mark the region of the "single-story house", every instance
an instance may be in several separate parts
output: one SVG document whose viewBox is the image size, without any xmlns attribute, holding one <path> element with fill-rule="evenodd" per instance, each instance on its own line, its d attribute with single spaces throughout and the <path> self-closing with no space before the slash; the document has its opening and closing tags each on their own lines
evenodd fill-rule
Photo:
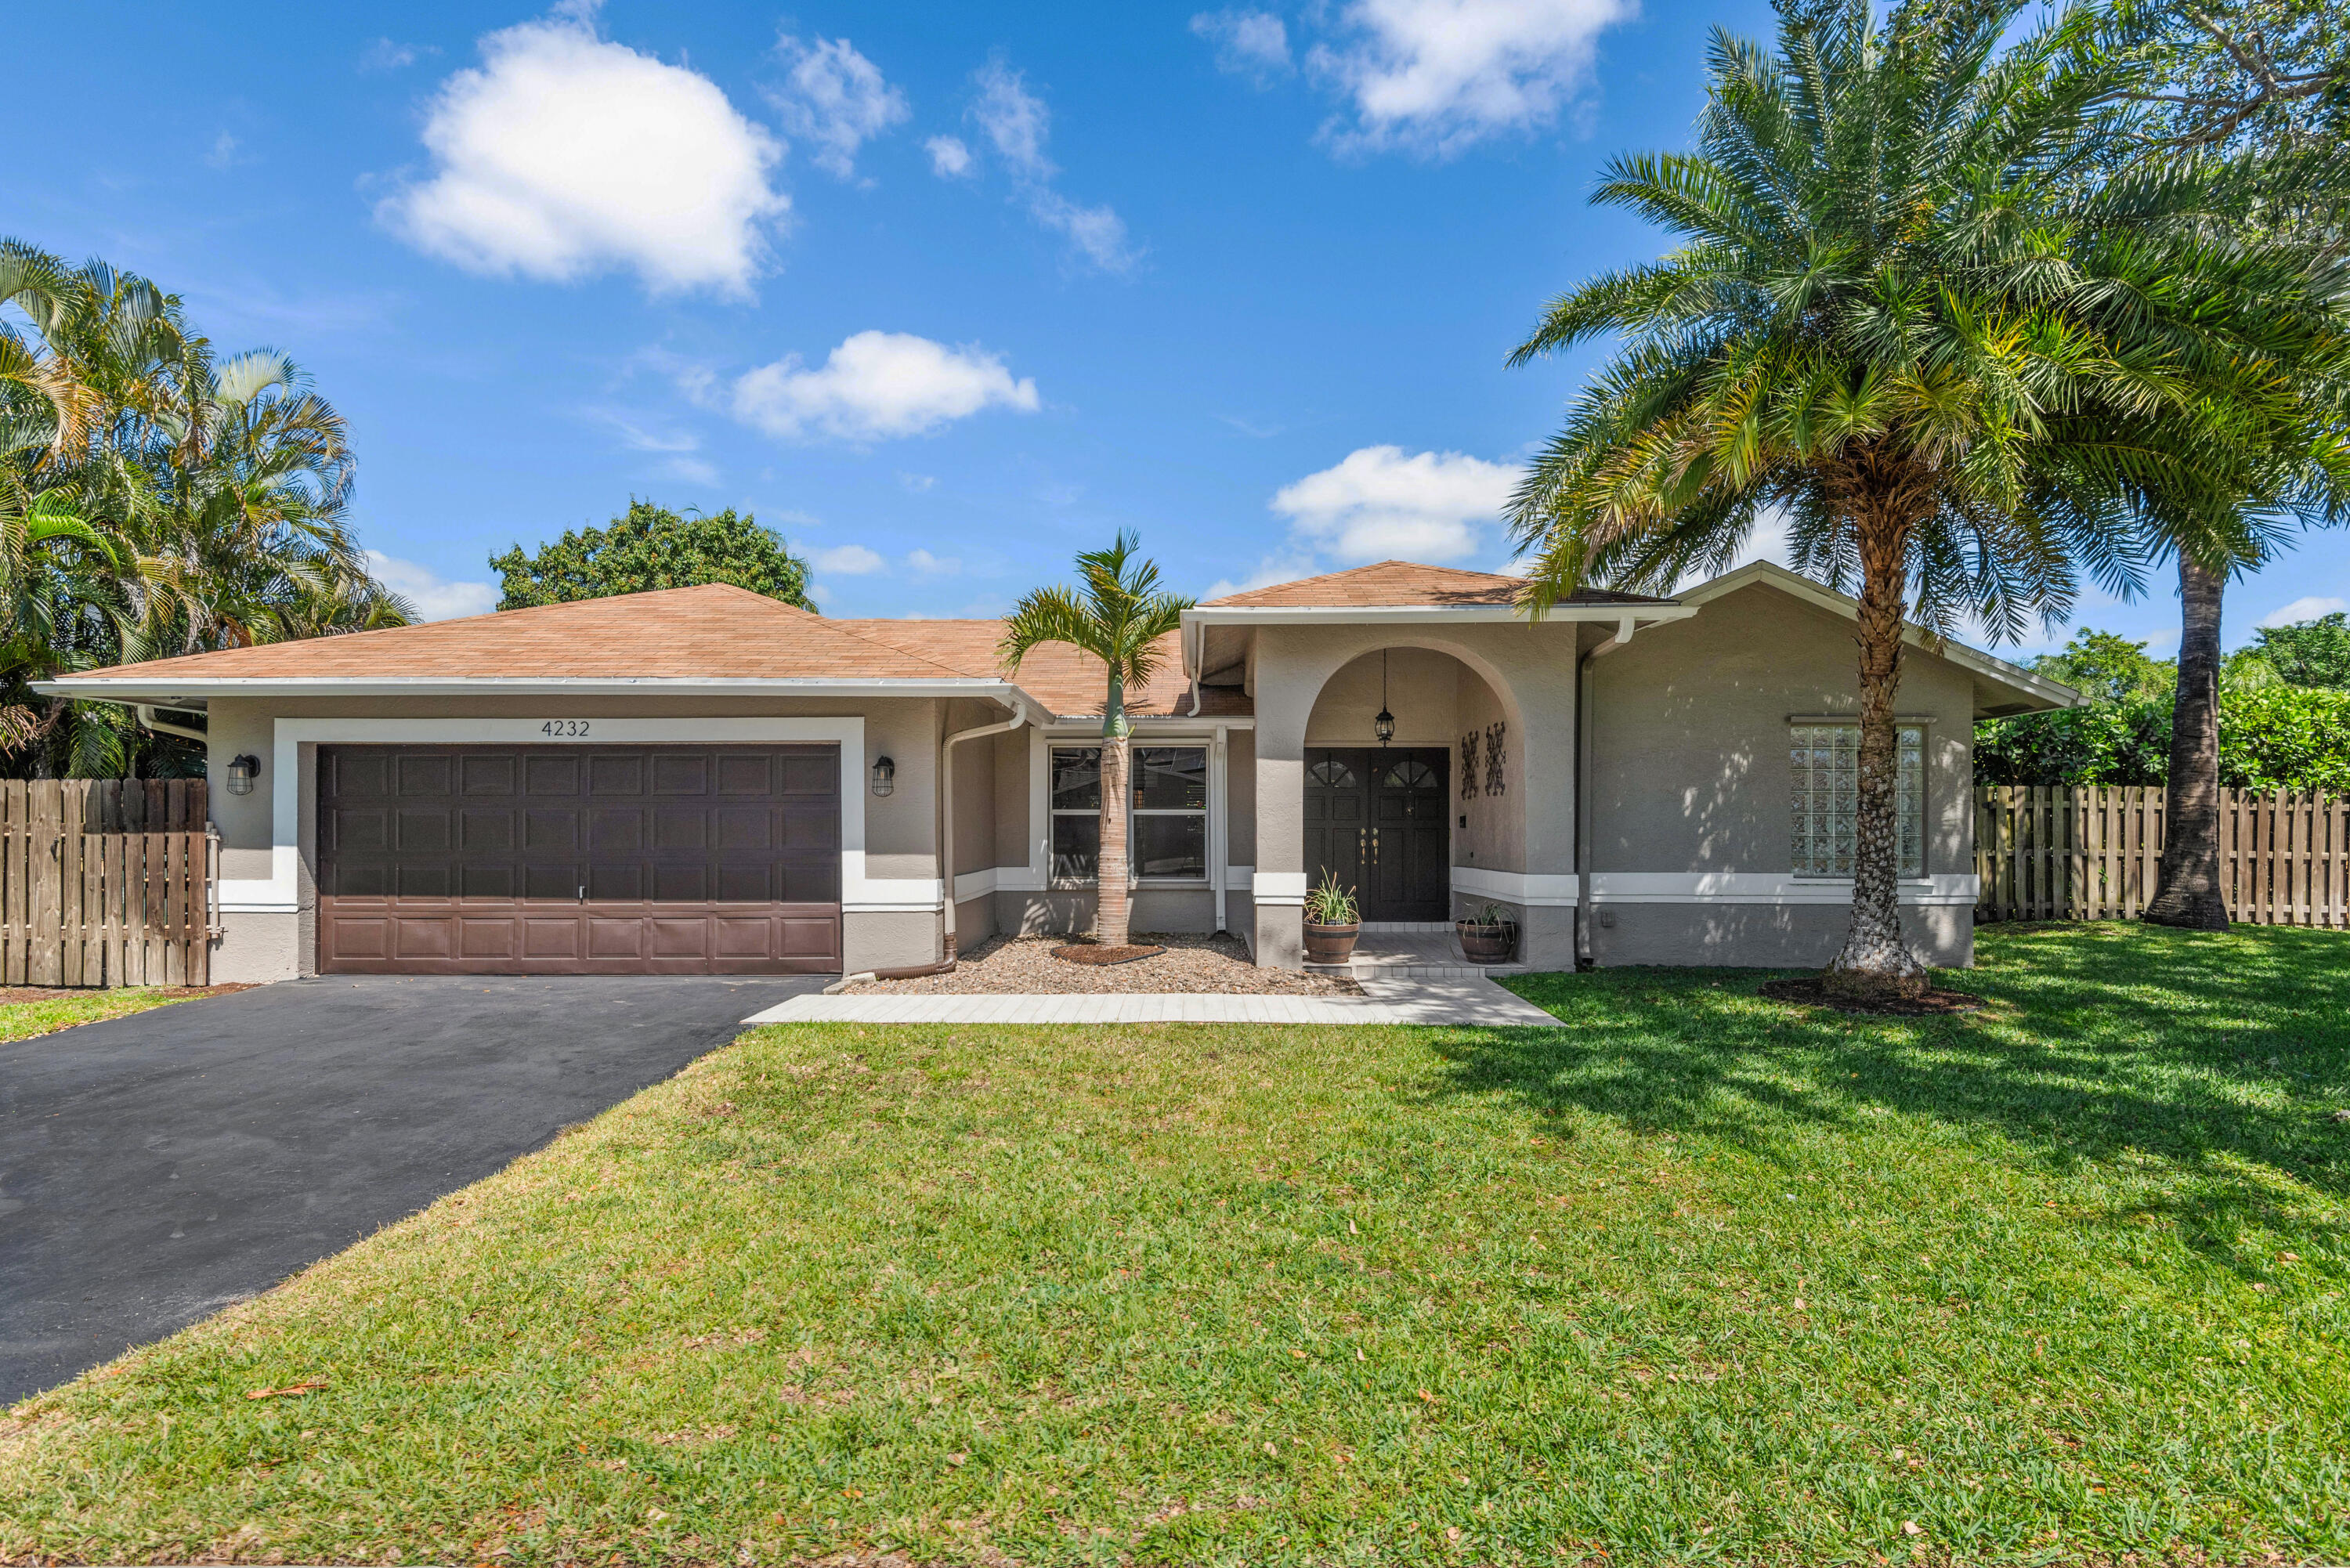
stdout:
<svg viewBox="0 0 2350 1568">
<path fill-rule="evenodd" d="M 923 967 L 993 932 L 1084 929 L 1093 907 L 1103 672 L 1091 658 L 1048 646 L 1010 675 L 997 662 L 997 621 L 827 618 L 730 586 L 706 586 L 154 660 L 45 682 L 44 691 L 135 705 L 147 723 L 204 741 L 221 851 L 215 978 L 255 981 L 320 972 L 858 971 Z M 1519 920 L 1528 964 L 1823 964 L 1842 940 L 1848 905 L 1856 708 L 1852 601 L 1773 565 L 1751 565 L 1669 598 L 1585 591 L 1530 621 L 1510 577 L 1389 561 L 1220 598 L 1186 612 L 1147 689 L 1128 693 L 1136 751 L 1129 809 L 1136 930 L 1235 932 L 1263 965 L 1299 966 L 1303 898 L 1326 869 L 1357 890 L 1367 923 L 1438 923 L 1495 903 Z M 1902 900 L 1912 941 L 1938 965 L 1971 961 L 1973 721 L 2068 704 L 2074 692 L 1998 659 L 1912 631 L 1899 701 Z"/>
</svg>

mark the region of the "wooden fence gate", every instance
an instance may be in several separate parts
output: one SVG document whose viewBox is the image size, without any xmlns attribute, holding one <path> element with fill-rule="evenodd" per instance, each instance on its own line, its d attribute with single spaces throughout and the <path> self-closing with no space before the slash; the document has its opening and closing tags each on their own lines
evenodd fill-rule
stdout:
<svg viewBox="0 0 2350 1568">
<path fill-rule="evenodd" d="M 1980 880 L 1977 920 L 2132 919 L 2140 914 L 2158 888 L 2167 793 L 2159 786 L 1977 786 L 1976 794 L 1976 867 Z M 2350 798 L 2287 792 L 2222 789 L 2220 819 L 2221 890 L 2232 919 L 2243 924 L 2350 927 Z"/>
<path fill-rule="evenodd" d="M 207 985 L 218 846 L 207 823 L 207 785 L 203 780 L 0 781 L 0 983 L 14 986 Z"/>
</svg>

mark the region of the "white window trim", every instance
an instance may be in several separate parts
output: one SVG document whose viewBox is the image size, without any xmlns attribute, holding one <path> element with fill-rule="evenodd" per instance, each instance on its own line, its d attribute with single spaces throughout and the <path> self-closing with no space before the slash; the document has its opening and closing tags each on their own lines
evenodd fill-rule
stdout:
<svg viewBox="0 0 2350 1568">
<path fill-rule="evenodd" d="M 226 913 L 296 913 L 299 909 L 300 822 L 307 808 L 315 814 L 317 770 L 300 767 L 301 747 L 320 744 L 615 745 L 723 743 L 832 743 L 837 745 L 840 769 L 841 908 L 845 913 L 937 910 L 944 890 L 938 878 L 868 878 L 865 874 L 865 720 L 861 717 L 797 718 L 626 719 L 596 717 L 585 737 L 554 737 L 540 732 L 552 713 L 521 719 L 275 719 L 271 780 L 272 874 L 268 878 L 222 878 L 219 906 Z"/>
<path fill-rule="evenodd" d="M 1896 715 L 1893 722 L 1897 730 L 1897 790 L 1898 786 L 1898 730 L 1905 727 L 1920 729 L 1918 826 L 1922 869 L 1916 873 L 1897 870 L 1897 881 L 1906 888 L 1932 888 L 1940 880 L 1932 873 L 1932 841 L 1931 732 L 1937 722 L 1934 715 Z M 1835 726 L 1858 729 L 1862 719 L 1855 712 L 1824 714 L 1789 714 L 1785 720 L 1786 728 Z M 1847 874 L 1794 870 L 1786 874 L 1797 882 L 1847 888 L 1855 878 Z M 1904 894 L 1902 902 L 1950 902 L 1943 898 L 1912 898 Z"/>
</svg>

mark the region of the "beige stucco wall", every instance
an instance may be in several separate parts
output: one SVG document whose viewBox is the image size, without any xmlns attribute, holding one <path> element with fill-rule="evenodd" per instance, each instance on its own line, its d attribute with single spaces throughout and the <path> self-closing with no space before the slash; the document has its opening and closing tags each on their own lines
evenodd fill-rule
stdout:
<svg viewBox="0 0 2350 1568">
<path fill-rule="evenodd" d="M 1791 716 L 1857 713 L 1854 628 L 1850 619 L 1759 584 L 1705 605 L 1694 618 L 1642 630 L 1631 644 L 1591 660 L 1590 872 L 1792 874 L 1792 788 L 1787 727 Z M 1840 905 L 1614 903 L 1596 903 L 1590 940 L 1595 962 L 1824 964 L 1840 945 L 1848 921 Z M 1913 648 L 1906 650 L 1897 712 L 1927 721 L 1927 874 L 1970 873 L 1972 677 L 1954 663 Z M 1939 964 L 1971 962 L 1970 911 L 1947 906 L 1909 911 L 1912 938 Z"/>
</svg>

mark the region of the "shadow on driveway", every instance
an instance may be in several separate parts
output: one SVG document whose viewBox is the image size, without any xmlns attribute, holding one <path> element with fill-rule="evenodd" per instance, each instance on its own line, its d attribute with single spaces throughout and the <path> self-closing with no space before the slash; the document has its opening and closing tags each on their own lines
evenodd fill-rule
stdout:
<svg viewBox="0 0 2350 1568">
<path fill-rule="evenodd" d="M 830 977 L 323 977 L 179 1004 L 0 1046 L 0 1407 L 249 1296 L 502 1166 L 734 1037 L 744 1016 L 824 984 Z"/>
</svg>

